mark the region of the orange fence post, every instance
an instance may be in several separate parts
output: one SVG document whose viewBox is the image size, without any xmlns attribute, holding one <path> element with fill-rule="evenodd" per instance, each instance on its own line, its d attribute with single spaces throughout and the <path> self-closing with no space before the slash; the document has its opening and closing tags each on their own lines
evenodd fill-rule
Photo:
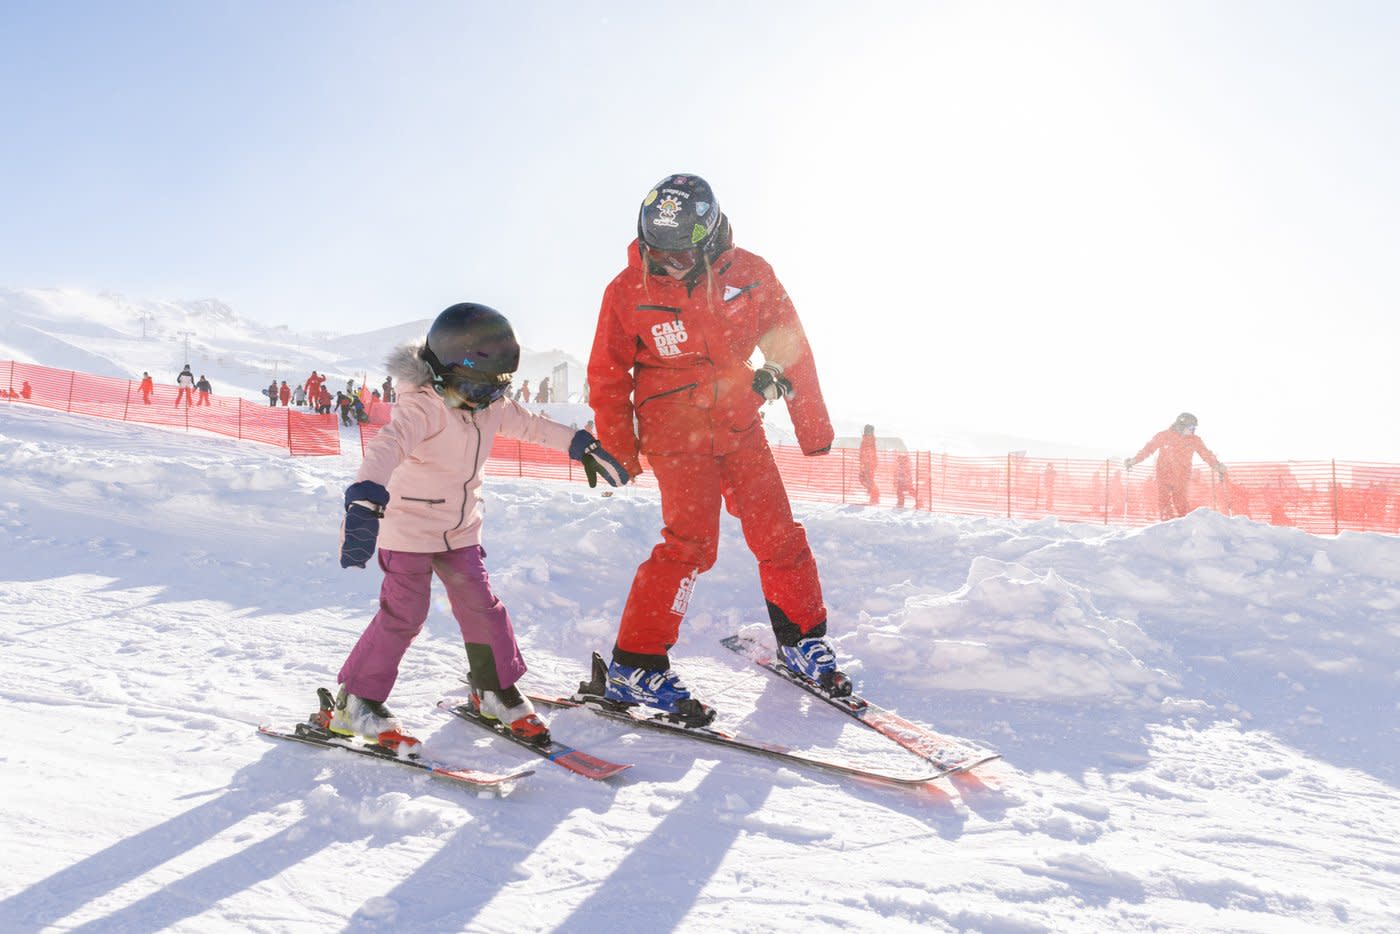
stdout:
<svg viewBox="0 0 1400 934">
<path fill-rule="evenodd" d="M 1333 535 L 1339 534 L 1339 494 L 1336 473 L 1336 461 L 1335 458 L 1331 460 L 1331 491 L 1333 523 Z"/>
<path fill-rule="evenodd" d="M 1012 477 L 1013 471 L 1012 454 L 1008 452 L 1006 459 L 1006 472 L 1005 476 L 1006 488 L 1006 515 L 1009 520 L 1012 515 Z"/>
</svg>

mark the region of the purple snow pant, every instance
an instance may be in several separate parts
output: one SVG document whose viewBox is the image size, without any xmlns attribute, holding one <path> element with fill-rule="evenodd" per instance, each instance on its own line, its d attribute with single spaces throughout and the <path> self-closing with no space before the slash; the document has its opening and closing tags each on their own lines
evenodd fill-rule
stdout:
<svg viewBox="0 0 1400 934">
<path fill-rule="evenodd" d="M 465 642 L 490 646 L 502 688 L 513 684 L 527 671 L 517 645 L 508 611 L 493 593 L 483 561 L 485 550 L 478 545 L 436 553 L 414 553 L 379 549 L 378 560 L 384 576 L 380 597 L 380 609 L 355 645 L 339 672 L 338 679 L 348 692 L 370 700 L 386 701 L 394 685 L 400 662 L 412 641 L 421 631 L 429 613 L 432 575 L 435 571 L 444 584 L 451 607 Z"/>
</svg>

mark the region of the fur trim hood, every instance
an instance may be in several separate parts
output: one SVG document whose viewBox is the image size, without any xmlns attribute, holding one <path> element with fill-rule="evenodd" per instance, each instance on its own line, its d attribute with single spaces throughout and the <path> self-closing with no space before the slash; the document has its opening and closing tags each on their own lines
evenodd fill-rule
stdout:
<svg viewBox="0 0 1400 934">
<path fill-rule="evenodd" d="M 433 383 L 433 373 L 429 365 L 419 355 L 425 343 L 421 342 L 405 344 L 392 351 L 385 361 L 387 371 L 400 387 L 430 387 Z"/>
</svg>

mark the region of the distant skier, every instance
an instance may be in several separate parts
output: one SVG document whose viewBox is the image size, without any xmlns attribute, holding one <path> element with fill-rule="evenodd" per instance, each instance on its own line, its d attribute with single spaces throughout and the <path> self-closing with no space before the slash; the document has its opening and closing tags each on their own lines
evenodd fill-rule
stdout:
<svg viewBox="0 0 1400 934">
<path fill-rule="evenodd" d="M 917 509 L 917 493 L 909 454 L 901 451 L 895 455 L 895 482 L 897 502 L 897 506 L 902 508 L 905 504 L 906 494 L 912 499 L 912 503 Z"/>
<path fill-rule="evenodd" d="M 345 494 L 346 511 L 340 560 L 342 567 L 364 567 L 380 543 L 378 564 L 384 573 L 378 611 L 339 671 L 340 690 L 330 729 L 373 738 L 382 733 L 401 733 L 399 721 L 383 706 L 395 683 L 401 658 L 428 618 L 432 574 L 440 578 L 464 639 L 472 685 L 471 702 L 486 717 L 504 722 L 517 737 L 539 743 L 548 741 L 548 727 L 515 685 L 525 670 L 507 610 L 492 590 L 483 560 L 482 470 L 497 434 L 561 450 L 582 463 L 592 482 L 598 473 L 611 485 L 626 484 L 629 475 L 590 435 L 528 411 L 507 397 L 521 352 L 510 323 L 501 313 L 479 304 L 455 304 L 436 318 L 424 343 L 400 348 L 386 362 L 401 391 L 389 422 L 366 446 L 362 466 Z"/>
<path fill-rule="evenodd" d="M 1160 515 L 1163 520 L 1185 516 L 1189 510 L 1187 493 L 1193 455 L 1198 453 L 1223 479 L 1226 469 L 1195 433 L 1198 423 L 1197 419 L 1192 413 L 1182 412 L 1172 425 L 1154 435 L 1137 454 L 1125 460 L 1125 468 L 1130 469 L 1156 451 L 1158 455 L 1156 463 L 1156 475 Z"/>
<path fill-rule="evenodd" d="M 746 542 L 758 561 L 759 580 L 783 663 L 840 695 L 851 693 L 850 679 L 839 670 L 827 634 L 827 617 L 816 564 L 802 526 L 795 519 L 758 414 L 765 401 L 786 400 L 800 446 L 808 457 L 828 453 L 833 437 L 812 354 L 793 304 L 768 264 L 759 256 L 734 246 L 729 224 L 707 182 L 694 175 L 672 175 L 657 183 L 641 204 L 627 265 L 605 290 L 587 372 L 600 438 L 632 475 L 641 471 L 639 454 L 646 454 L 661 495 L 662 540 L 638 569 L 622 614 L 607 676 L 607 699 L 657 707 L 694 724 L 710 721 L 715 711 L 692 696 L 672 669 L 668 650 L 676 643 L 697 576 L 716 563 L 721 506 L 739 518 Z M 757 348 L 767 361 L 756 371 L 747 362 Z"/>
<path fill-rule="evenodd" d="M 193 403 L 193 389 L 196 381 L 190 369 L 190 365 L 186 364 L 176 379 L 177 386 L 179 387 L 174 407 L 178 407 L 182 398 L 184 400 L 187 408 Z"/>
<path fill-rule="evenodd" d="M 141 393 L 143 404 L 151 405 L 151 396 L 154 390 L 154 382 L 149 372 L 143 372 L 143 377 L 139 385 L 139 392 Z"/>
<path fill-rule="evenodd" d="M 867 424 L 864 428 L 859 450 L 858 477 L 860 484 L 867 490 L 869 505 L 878 505 L 880 501 L 880 493 L 876 480 L 876 472 L 878 464 L 877 442 L 874 426 Z"/>
<path fill-rule="evenodd" d="M 210 406 L 210 395 L 212 391 L 212 386 L 206 376 L 202 374 L 197 382 L 195 387 L 199 394 L 196 406 Z"/>
</svg>

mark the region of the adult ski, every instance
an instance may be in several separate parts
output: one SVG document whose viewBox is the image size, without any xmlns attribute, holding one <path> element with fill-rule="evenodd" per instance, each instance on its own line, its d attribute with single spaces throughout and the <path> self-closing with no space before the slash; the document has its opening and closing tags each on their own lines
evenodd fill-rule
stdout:
<svg viewBox="0 0 1400 934">
<path fill-rule="evenodd" d="M 498 720 L 482 717 L 479 712 L 466 703 L 455 703 L 450 700 L 440 700 L 438 708 L 477 725 L 574 773 L 593 780 L 607 780 L 630 768 L 630 764 L 617 763 L 602 759 L 553 739 L 544 744 L 533 744 L 514 735 L 509 728 Z"/>
<path fill-rule="evenodd" d="M 527 695 L 536 703 L 555 708 L 585 707 L 601 717 L 630 725 L 657 730 L 755 754 L 796 766 L 807 767 L 838 776 L 903 787 L 922 785 L 957 770 L 934 767 L 912 775 L 897 775 L 870 769 L 843 759 L 794 749 L 780 744 L 747 738 L 713 726 L 692 726 L 670 719 L 665 713 L 642 707 L 616 704 L 602 698 L 602 685 L 606 675 L 606 664 L 595 652 L 592 664 L 592 681 L 581 684 L 579 693 L 572 696 Z"/>
<path fill-rule="evenodd" d="M 968 771 L 980 765 L 1001 758 L 1000 754 L 974 749 L 921 725 L 912 722 L 856 693 L 845 696 L 832 696 L 818 682 L 792 671 L 778 661 L 773 650 L 760 642 L 742 635 L 732 635 L 721 640 L 723 645 L 772 673 L 818 698 L 942 770 L 944 774 Z"/>
<path fill-rule="evenodd" d="M 411 767 L 464 786 L 504 796 L 511 791 L 518 780 L 533 773 L 533 769 L 525 767 L 499 773 L 453 767 L 410 754 L 402 757 L 392 748 L 375 744 L 357 742 L 351 738 L 332 733 L 310 723 L 298 723 L 291 732 L 264 725 L 258 727 L 258 733 L 272 738 L 288 740 L 329 749 L 336 749 L 385 762 Z"/>
</svg>

